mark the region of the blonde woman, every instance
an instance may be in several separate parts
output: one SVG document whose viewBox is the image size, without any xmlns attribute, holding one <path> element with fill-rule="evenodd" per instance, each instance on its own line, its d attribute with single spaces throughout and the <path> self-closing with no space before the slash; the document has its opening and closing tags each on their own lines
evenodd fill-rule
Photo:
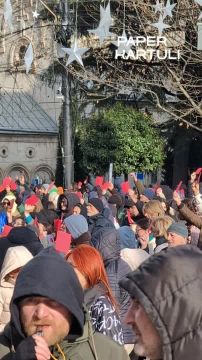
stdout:
<svg viewBox="0 0 202 360">
<path fill-rule="evenodd" d="M 170 217 L 166 215 L 165 216 L 159 217 L 153 220 L 151 224 L 151 230 L 156 239 L 156 248 L 154 249 L 154 253 L 157 253 L 163 250 L 166 250 L 168 246 L 167 237 L 167 230 L 172 223 L 173 223 L 173 219 Z"/>
<path fill-rule="evenodd" d="M 165 215 L 165 211 L 160 201 L 156 200 L 150 200 L 147 204 L 146 202 L 143 208 L 143 212 L 144 216 L 151 220 L 152 220 L 160 216 L 164 216 Z"/>
</svg>

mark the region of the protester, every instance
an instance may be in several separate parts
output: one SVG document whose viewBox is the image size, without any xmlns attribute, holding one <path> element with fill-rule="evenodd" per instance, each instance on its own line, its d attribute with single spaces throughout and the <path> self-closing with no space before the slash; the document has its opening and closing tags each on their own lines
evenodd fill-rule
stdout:
<svg viewBox="0 0 202 360">
<path fill-rule="evenodd" d="M 179 212 L 187 222 L 191 224 L 196 226 L 200 231 L 200 234 L 197 242 L 197 246 L 202 250 L 202 218 L 191 210 L 189 208 L 186 204 L 182 202 L 177 192 L 174 192 L 173 195 L 173 199 L 176 203 L 178 207 Z"/>
<path fill-rule="evenodd" d="M 130 298 L 119 286 L 119 282 L 126 274 L 130 272 L 130 268 L 126 262 L 120 258 L 120 243 L 118 235 L 116 231 L 112 232 L 111 229 L 106 229 L 104 233 L 100 234 L 101 235 L 97 239 L 95 247 L 99 252 L 101 254 L 112 291 L 117 303 L 119 306 L 119 313 L 123 329 L 124 343 L 129 346 L 126 346 L 129 353 L 132 350 L 131 345 L 133 342 L 133 334 L 131 328 L 125 324 L 124 320 L 126 312 L 129 307 L 130 303 Z"/>
<path fill-rule="evenodd" d="M 0 277 L 0 333 L 4 329 L 5 325 L 10 321 L 10 308 L 9 310 L 10 303 L 13 293 L 15 283 L 18 275 L 22 267 L 29 261 L 33 258 L 32 254 L 23 246 L 15 246 L 17 247 L 12 247 L 7 250 L 2 267 Z"/>
<path fill-rule="evenodd" d="M 65 193 L 61 195 L 60 195 L 58 199 L 57 208 L 57 213 L 58 215 L 62 220 L 68 216 L 72 215 L 74 211 L 74 207 L 80 204 L 80 200 L 78 196 L 74 193 Z"/>
<path fill-rule="evenodd" d="M 138 242 L 135 236 L 135 234 L 133 230 L 132 230 L 130 226 L 121 226 L 118 231 L 120 240 L 120 243 L 121 249 L 127 248 L 134 249 L 138 247 Z"/>
<path fill-rule="evenodd" d="M 89 231 L 88 230 L 88 225 L 87 221 L 84 216 L 80 215 L 70 215 L 69 217 L 65 218 L 64 223 L 66 227 L 67 230 L 71 235 L 72 236 L 71 247 L 75 247 L 81 244 L 90 244 L 91 240 L 91 235 Z"/>
<path fill-rule="evenodd" d="M 169 247 L 173 247 L 181 245 L 184 245 L 188 243 L 188 230 L 186 226 L 183 222 L 173 222 L 169 227 L 167 231 L 168 235 L 168 243 Z"/>
<path fill-rule="evenodd" d="M 42 252 L 28 263 L 22 270 L 18 276 L 11 304 L 11 321 L 9 326 L 0 336 L 0 358 L 3 360 L 36 360 L 63 359 L 73 360 L 77 358 L 84 360 L 107 359 L 113 358 L 119 360 L 129 359 L 123 347 L 102 334 L 93 331 L 88 313 L 83 310 L 83 292 L 74 270 L 64 259 L 51 248 Z"/>
<path fill-rule="evenodd" d="M 119 284 L 127 291 L 128 291 L 132 299 L 132 303 L 126 317 L 126 322 L 132 326 L 135 334 L 135 342 L 134 349 L 138 356 L 145 356 L 152 360 L 188 360 L 192 359 L 197 360 L 201 360 L 202 356 L 202 304 L 201 300 L 202 292 L 202 258 L 201 251 L 195 247 L 189 245 L 175 247 L 151 257 L 140 265 L 136 271 L 130 273 Z"/>
<path fill-rule="evenodd" d="M 118 308 L 114 297 L 112 293 L 102 259 L 98 251 L 93 247 L 86 245 L 79 245 L 68 253 L 66 257 L 67 261 L 72 264 L 80 282 L 84 290 L 84 300 L 90 313 L 92 324 L 95 330 L 108 336 L 123 346 L 123 333 L 121 323 L 116 308 Z"/>
<path fill-rule="evenodd" d="M 139 248 L 140 248 L 150 254 L 152 254 L 154 253 L 154 249 L 156 246 L 155 239 L 151 238 L 153 239 L 150 241 L 151 231 L 151 223 L 149 219 L 147 218 L 143 218 L 139 220 L 138 220 L 136 224 L 136 236 L 139 243 Z"/>
<path fill-rule="evenodd" d="M 91 240 L 93 245 L 95 246 L 98 238 L 103 235 L 106 229 L 111 229 L 112 233 L 116 232 L 115 228 L 111 220 L 109 220 L 107 216 L 109 216 L 109 210 L 104 208 L 103 204 L 101 200 L 97 198 L 93 198 L 91 199 L 90 199 L 87 205 L 87 213 L 88 217 L 89 231 L 91 234 L 92 239 Z"/>
<path fill-rule="evenodd" d="M 144 204 L 143 210 L 144 216 L 151 220 L 156 218 L 160 216 L 164 216 L 165 215 L 165 211 L 162 206 L 162 204 L 157 200 L 152 200 Z"/>
<path fill-rule="evenodd" d="M 155 237 L 156 246 L 154 250 L 154 253 L 157 253 L 163 250 L 166 250 L 168 246 L 168 235 L 167 231 L 169 227 L 173 222 L 173 219 L 170 217 L 165 215 L 165 216 L 154 219 L 151 224 L 151 230 L 153 234 Z"/>
<path fill-rule="evenodd" d="M 31 253 L 34 256 L 40 252 L 43 248 L 42 244 L 41 244 L 39 239 L 36 234 L 31 228 L 25 227 L 14 227 L 6 238 L 2 238 L 0 241 L 0 271 L 2 266 L 6 252 L 7 252 L 8 248 L 21 245 L 26 247 Z"/>
</svg>

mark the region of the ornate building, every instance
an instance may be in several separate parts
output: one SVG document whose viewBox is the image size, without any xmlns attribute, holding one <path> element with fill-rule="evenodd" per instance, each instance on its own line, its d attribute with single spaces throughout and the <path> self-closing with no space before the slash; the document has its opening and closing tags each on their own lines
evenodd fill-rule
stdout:
<svg viewBox="0 0 202 360">
<path fill-rule="evenodd" d="M 33 14 L 37 9 L 38 1 L 30 0 L 17 0 L 12 2 L 12 30 L 5 22 L 5 9 L 3 5 L 3 1 L 0 1 L 0 112 L 0 180 L 7 175 L 16 176 L 23 171 L 28 181 L 36 177 L 47 183 L 55 173 L 57 153 L 58 121 L 61 110 L 61 100 L 56 99 L 56 95 L 57 84 L 51 88 L 41 81 L 40 74 L 47 69 L 54 60 L 55 53 L 54 36 L 54 28 L 51 23 L 43 20 L 43 8 L 40 6 L 39 16 L 34 18 Z M 33 59 L 31 70 L 26 75 L 25 63 L 24 59 L 26 51 L 31 42 L 33 50 Z"/>
</svg>

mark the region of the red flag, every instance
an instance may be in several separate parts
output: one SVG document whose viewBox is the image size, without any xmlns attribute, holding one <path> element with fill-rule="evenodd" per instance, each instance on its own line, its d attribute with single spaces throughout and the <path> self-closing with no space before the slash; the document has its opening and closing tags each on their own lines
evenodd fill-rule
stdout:
<svg viewBox="0 0 202 360">
<path fill-rule="evenodd" d="M 180 191 L 182 185 L 182 181 L 181 180 L 177 186 L 175 191 L 178 192 Z"/>
<path fill-rule="evenodd" d="M 36 195 L 31 195 L 30 197 L 26 199 L 25 204 L 28 205 L 36 205 L 38 203 L 39 199 Z"/>
<path fill-rule="evenodd" d="M 97 176 L 95 180 L 95 186 L 101 186 L 103 184 L 104 178 L 103 176 Z"/>
<path fill-rule="evenodd" d="M 202 172 L 202 168 L 198 168 L 195 172 L 196 175 L 198 175 Z"/>
<path fill-rule="evenodd" d="M 127 216 L 129 225 L 134 224 L 134 222 L 131 216 L 129 209 L 127 209 Z"/>
<path fill-rule="evenodd" d="M 65 254 L 69 251 L 70 247 L 71 239 L 71 235 L 65 232 L 61 231 L 57 231 L 56 239 L 55 244 L 55 249 L 59 252 L 65 253 Z M 57 269 L 56 270 L 57 272 Z"/>
<path fill-rule="evenodd" d="M 7 237 L 10 232 L 11 231 L 13 227 L 12 227 L 8 225 L 4 225 L 3 232 L 1 233 L 1 237 Z"/>
<path fill-rule="evenodd" d="M 12 189 L 10 190 L 15 190 L 17 189 L 17 185 L 16 184 L 12 178 L 8 176 L 9 177 L 4 178 L 2 184 L 2 185 L 5 190 L 7 186 L 8 188 L 8 186 Z"/>
<path fill-rule="evenodd" d="M 55 219 L 54 222 L 54 229 L 56 232 L 59 231 L 62 223 L 62 220 L 60 219 Z"/>
<path fill-rule="evenodd" d="M 121 189 L 123 193 L 128 193 L 128 192 L 130 188 L 129 182 L 127 180 L 125 183 L 124 181 L 121 185 Z"/>
<path fill-rule="evenodd" d="M 109 182 L 104 182 L 101 186 L 102 191 L 103 190 L 107 190 L 108 189 L 110 185 Z"/>
</svg>

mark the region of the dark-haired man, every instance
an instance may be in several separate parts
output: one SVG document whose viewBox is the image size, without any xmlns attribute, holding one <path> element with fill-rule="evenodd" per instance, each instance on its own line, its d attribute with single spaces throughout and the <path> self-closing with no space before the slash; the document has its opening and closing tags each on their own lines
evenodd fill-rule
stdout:
<svg viewBox="0 0 202 360">
<path fill-rule="evenodd" d="M 77 358 L 82 360 L 107 359 L 112 358 L 122 360 L 127 360 L 128 356 L 123 348 L 103 334 L 93 332 L 88 314 L 83 307 L 83 291 L 78 280 L 74 269 L 59 255 L 51 248 L 43 251 L 29 262 L 22 270 L 18 276 L 11 305 L 11 323 L 0 336 L 0 360 L 40 360 L 59 359 L 74 360 Z"/>
</svg>

